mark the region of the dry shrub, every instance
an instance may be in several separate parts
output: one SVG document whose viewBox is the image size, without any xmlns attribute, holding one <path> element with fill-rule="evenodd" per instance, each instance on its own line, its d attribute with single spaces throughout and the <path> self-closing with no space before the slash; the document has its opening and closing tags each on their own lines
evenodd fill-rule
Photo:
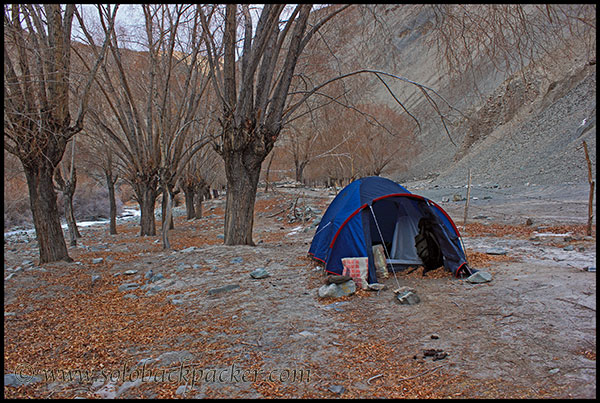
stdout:
<svg viewBox="0 0 600 403">
<path fill-rule="evenodd" d="M 5 179 L 4 186 L 4 229 L 6 230 L 16 226 L 23 226 L 32 222 L 32 217 L 30 207 L 26 181 L 22 178 L 17 177 L 10 180 Z"/>
</svg>

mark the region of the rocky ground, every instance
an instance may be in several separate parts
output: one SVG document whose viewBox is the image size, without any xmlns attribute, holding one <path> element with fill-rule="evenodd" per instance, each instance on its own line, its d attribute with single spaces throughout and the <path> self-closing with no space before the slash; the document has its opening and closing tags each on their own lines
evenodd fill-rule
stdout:
<svg viewBox="0 0 600 403">
<path fill-rule="evenodd" d="M 337 299 L 319 299 L 316 291 L 326 282 L 320 266 L 306 257 L 316 223 L 335 194 L 325 189 L 278 188 L 276 192 L 258 193 L 254 233 L 255 247 L 223 246 L 222 238 L 224 199 L 205 202 L 205 218 L 189 221 L 179 214 L 170 235 L 172 250 L 163 250 L 158 236 L 139 238 L 136 220 L 120 222 L 117 235 L 109 236 L 104 225 L 82 228 L 83 239 L 68 251 L 75 262 L 38 265 L 35 241 L 18 235 L 5 238 L 4 303 L 4 349 L 5 397 L 68 398 L 264 397 L 505 398 L 592 398 L 596 396 L 596 274 L 587 270 L 596 265 L 595 226 L 592 238 L 585 235 L 585 191 L 567 201 L 539 205 L 533 202 L 548 198 L 548 188 L 528 188 L 524 198 L 509 197 L 493 184 L 479 186 L 481 195 L 473 190 L 468 223 L 462 226 L 464 201 L 453 201 L 455 194 L 464 196 L 465 189 L 436 186 L 426 181 L 405 184 L 409 190 L 432 198 L 447 210 L 459 226 L 471 266 L 491 273 L 493 281 L 479 285 L 452 278 L 442 268 L 422 276 L 420 270 L 387 278 L 383 291 L 362 291 Z M 412 287 L 421 298 L 417 305 L 399 305 L 392 291 L 399 285 Z M 255 279 L 249 274 L 263 267 L 269 277 Z M 484 200 L 484 189 L 498 192 Z"/>
</svg>

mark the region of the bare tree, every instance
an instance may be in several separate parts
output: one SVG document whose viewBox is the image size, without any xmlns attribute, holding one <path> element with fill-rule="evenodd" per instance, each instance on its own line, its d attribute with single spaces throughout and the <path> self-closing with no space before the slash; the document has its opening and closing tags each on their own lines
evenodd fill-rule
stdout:
<svg viewBox="0 0 600 403">
<path fill-rule="evenodd" d="M 249 5 L 240 5 L 241 20 L 238 20 L 238 5 L 227 4 L 223 15 L 218 7 L 208 7 L 202 14 L 205 43 L 208 51 L 213 85 L 222 106 L 220 143 L 216 148 L 224 160 L 227 179 L 227 197 L 224 235 L 226 245 L 242 244 L 253 245 L 252 236 L 254 205 L 262 161 L 270 153 L 283 125 L 285 108 L 289 90 L 298 58 L 312 36 L 329 20 L 344 10 L 347 6 L 335 7 L 310 28 L 308 24 L 311 9 L 311 5 L 299 5 L 293 8 L 285 21 L 281 21 L 284 5 L 267 4 L 261 9 L 255 32 Z M 240 61 L 240 76 L 238 84 L 236 52 L 238 46 L 237 35 L 239 22 L 243 33 Z M 211 30 L 211 26 L 219 27 L 224 19 L 223 31 Z M 222 41 L 218 40 L 217 35 L 222 35 Z"/>
<path fill-rule="evenodd" d="M 574 44 L 584 47 L 585 51 L 595 54 L 596 20 L 596 4 L 451 4 L 431 5 L 435 15 L 435 23 L 430 43 L 437 47 L 441 63 L 451 74 L 475 73 L 484 63 L 490 63 L 499 71 L 509 73 L 521 70 L 524 74 L 524 66 L 536 63 L 552 51 L 561 50 L 566 56 L 573 56 Z"/>
<path fill-rule="evenodd" d="M 103 131 L 96 129 L 96 125 L 88 124 L 82 132 L 82 148 L 86 149 L 86 164 L 84 172 L 100 184 L 104 184 L 107 188 L 109 201 L 109 235 L 115 235 L 118 233 L 116 223 L 117 213 L 116 186 L 117 182 L 120 178 L 119 173 L 119 165 L 118 157 L 114 149 L 114 145 L 110 139 L 105 135 Z M 92 101 L 98 101 L 97 98 Z"/>
<path fill-rule="evenodd" d="M 108 46 L 110 56 L 97 81 L 101 93 L 116 124 L 105 119 L 106 111 L 94 110 L 92 114 L 96 123 L 114 141 L 119 158 L 125 165 L 125 178 L 132 186 L 141 209 L 140 235 L 156 235 L 154 216 L 154 206 L 160 187 L 165 198 L 163 220 L 163 235 L 164 247 L 168 248 L 168 227 L 175 188 L 183 168 L 192 156 L 210 140 L 209 136 L 199 139 L 189 147 L 184 147 L 194 121 L 198 119 L 198 109 L 201 98 L 206 88 L 206 67 L 201 55 L 200 36 L 200 26 L 196 5 L 141 5 L 144 16 L 144 44 L 148 50 L 141 52 L 130 51 L 120 47 L 116 34 Z M 94 42 L 91 33 L 84 32 L 89 41 Z M 108 32 L 107 24 L 102 23 L 103 32 Z"/>
<path fill-rule="evenodd" d="M 78 13 L 74 4 L 62 6 L 57 4 L 42 5 L 4 5 L 4 146 L 7 151 L 18 157 L 23 166 L 27 180 L 31 207 L 40 255 L 40 264 L 60 260 L 72 261 L 68 253 L 60 222 L 53 180 L 55 169 L 62 158 L 68 141 L 82 129 L 92 80 L 105 54 L 105 47 L 99 49 L 80 91 L 78 111 L 74 120 L 71 116 L 71 36 L 73 17 Z M 112 13 L 104 9 L 106 20 L 111 26 L 114 22 L 116 7 Z"/>
<path fill-rule="evenodd" d="M 206 147 L 197 153 L 184 168 L 180 183 L 185 196 L 185 200 L 187 215 L 187 219 L 202 218 L 202 202 L 205 198 L 208 190 L 217 180 L 221 170 L 219 166 L 219 156 L 210 148 Z"/>
</svg>

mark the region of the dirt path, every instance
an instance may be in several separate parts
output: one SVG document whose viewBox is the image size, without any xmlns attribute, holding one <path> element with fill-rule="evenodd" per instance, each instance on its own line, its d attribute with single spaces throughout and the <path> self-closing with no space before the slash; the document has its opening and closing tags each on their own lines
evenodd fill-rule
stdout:
<svg viewBox="0 0 600 403">
<path fill-rule="evenodd" d="M 397 277 L 399 284 L 414 287 L 422 302 L 409 307 L 395 302 L 396 277 L 385 280 L 387 288 L 379 292 L 364 291 L 336 300 L 319 300 L 317 290 L 324 282 L 324 276 L 306 256 L 314 230 L 310 223 L 289 222 L 286 210 L 292 203 L 324 212 L 332 196 L 325 190 L 280 189 L 277 194 L 258 194 L 254 236 L 257 247 L 223 246 L 221 238 L 224 200 L 208 201 L 205 218 L 188 222 L 176 216 L 176 229 L 170 234 L 174 251 L 163 251 L 156 238 L 138 238 L 135 224 L 121 224 L 118 236 L 108 236 L 106 228 L 83 228 L 83 247 L 72 248 L 69 253 L 78 263 L 37 266 L 33 243 L 16 243 L 5 239 L 4 330 L 5 374 L 37 375 L 40 380 L 20 387 L 5 386 L 5 397 L 279 397 L 510 397 L 592 398 L 596 396 L 596 274 L 581 269 L 595 262 L 595 241 L 582 236 L 580 225 L 541 228 L 513 227 L 475 222 L 462 230 L 472 265 L 493 274 L 492 282 L 475 286 L 438 270 L 423 277 L 417 272 Z M 422 353 L 428 349 L 442 350 L 449 355 L 436 362 Z M 255 280 L 248 274 L 258 268 L 266 268 L 271 277 Z M 506 248 L 505 256 L 488 255 L 484 251 L 492 246 Z M 145 275 L 149 270 L 164 277 L 146 286 Z M 120 292 L 118 287 L 133 282 L 142 287 Z M 74 370 L 87 371 L 94 376 L 82 380 Z"/>
</svg>

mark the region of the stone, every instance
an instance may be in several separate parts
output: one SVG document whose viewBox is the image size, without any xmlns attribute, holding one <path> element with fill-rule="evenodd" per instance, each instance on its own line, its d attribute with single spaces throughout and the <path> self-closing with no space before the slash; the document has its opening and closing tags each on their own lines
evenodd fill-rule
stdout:
<svg viewBox="0 0 600 403">
<path fill-rule="evenodd" d="M 239 257 L 235 257 L 237 258 L 232 258 L 230 261 L 231 264 L 241 264 L 243 262 L 243 258 Z"/>
<path fill-rule="evenodd" d="M 574 251 L 574 246 L 572 245 L 568 245 L 564 247 L 563 250 L 566 251 Z"/>
<path fill-rule="evenodd" d="M 186 253 L 191 252 L 197 249 L 195 246 L 192 246 L 180 251 L 182 253 Z"/>
<path fill-rule="evenodd" d="M 385 289 L 385 284 L 379 283 L 370 283 L 372 284 L 367 284 L 368 289 L 374 291 L 379 291 Z"/>
<path fill-rule="evenodd" d="M 505 249 L 501 248 L 489 248 L 491 249 L 487 249 L 485 253 L 491 255 L 506 255 L 507 253 L 507 251 Z"/>
<path fill-rule="evenodd" d="M 270 274 L 263 268 L 258 268 L 250 273 L 250 276 L 255 279 L 264 279 L 262 278 L 270 277 Z"/>
<path fill-rule="evenodd" d="M 135 283 L 127 283 L 120 285 L 118 288 L 119 291 L 126 291 L 133 290 L 139 288 L 139 284 Z"/>
<path fill-rule="evenodd" d="M 305 330 L 299 333 L 300 335 L 306 337 L 315 336 L 318 334 L 308 331 Z"/>
<path fill-rule="evenodd" d="M 149 296 L 155 294 L 159 292 L 163 289 L 163 287 L 159 285 L 153 285 L 146 293 L 146 295 Z"/>
<path fill-rule="evenodd" d="M 97 275 L 92 275 L 91 278 L 91 279 L 93 285 L 96 281 L 100 280 L 101 276 Z"/>
<path fill-rule="evenodd" d="M 123 298 L 134 299 L 138 299 L 139 297 L 137 295 L 133 294 L 127 294 L 123 296 Z"/>
<path fill-rule="evenodd" d="M 150 280 L 153 283 L 158 281 L 164 279 L 164 275 L 160 273 L 156 273 L 158 274 L 153 275 Z"/>
<path fill-rule="evenodd" d="M 214 295 L 223 292 L 233 290 L 239 288 L 239 285 L 235 284 L 230 284 L 225 286 L 209 289 L 208 292 L 209 295 Z"/>
<path fill-rule="evenodd" d="M 125 275 L 132 275 L 137 273 L 139 271 L 135 270 L 128 270 L 123 273 Z"/>
<path fill-rule="evenodd" d="M 344 275 L 328 275 L 327 278 L 327 283 L 330 284 L 339 284 L 344 283 L 352 279 L 350 276 Z"/>
<path fill-rule="evenodd" d="M 394 293 L 399 294 L 404 294 L 409 292 L 416 293 L 416 290 L 412 288 L 407 286 L 404 286 L 394 290 Z"/>
<path fill-rule="evenodd" d="M 490 273 L 483 271 L 479 270 L 467 278 L 466 281 L 470 283 L 484 283 L 489 282 L 492 280 L 492 276 Z"/>
<path fill-rule="evenodd" d="M 345 311 L 341 308 L 339 307 L 349 303 L 349 301 L 337 301 L 324 306 L 322 308 L 326 310 L 330 310 L 332 309 L 338 312 L 342 312 Z"/>
<path fill-rule="evenodd" d="M 354 294 L 356 291 L 356 285 L 353 280 L 350 280 L 340 284 L 335 284 L 323 285 L 318 291 L 318 296 L 322 298 L 337 298 Z"/>
<path fill-rule="evenodd" d="M 102 262 L 103 260 L 103 258 L 95 258 L 93 259 L 92 260 L 92 264 L 98 264 Z"/>
<path fill-rule="evenodd" d="M 415 305 L 419 303 L 420 303 L 420 298 L 415 292 L 409 291 L 408 292 L 404 292 L 397 295 L 396 297 L 397 301 L 401 304 L 408 305 Z"/>
<path fill-rule="evenodd" d="M 336 394 L 341 395 L 345 390 L 345 388 L 343 386 L 339 385 L 330 385 L 328 388 L 328 390 Z"/>
<path fill-rule="evenodd" d="M 16 387 L 33 384 L 41 381 L 41 378 L 36 376 L 25 374 L 4 374 L 4 385 L 7 386 Z"/>
</svg>

